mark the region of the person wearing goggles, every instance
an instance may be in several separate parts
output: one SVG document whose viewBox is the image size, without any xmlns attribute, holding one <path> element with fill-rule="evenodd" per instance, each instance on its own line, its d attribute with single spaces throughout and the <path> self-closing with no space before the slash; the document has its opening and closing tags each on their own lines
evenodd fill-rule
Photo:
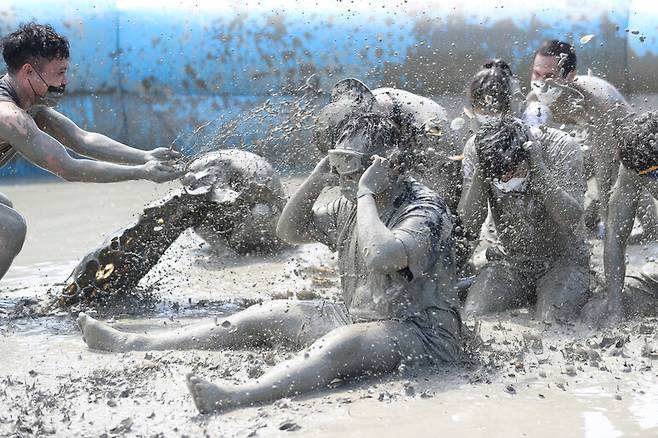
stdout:
<svg viewBox="0 0 658 438">
<path fill-rule="evenodd" d="M 254 381 L 239 385 L 210 383 L 193 374 L 188 376 L 188 387 L 200 412 L 220 411 L 324 388 L 334 379 L 392 372 L 405 362 L 446 364 L 457 360 L 461 350 L 461 327 L 456 290 L 452 216 L 437 195 L 391 164 L 388 158 L 399 143 L 397 126 L 379 115 L 365 114 L 348 122 L 334 147 L 293 195 L 284 208 L 277 226 L 278 236 L 291 243 L 321 242 L 336 252 L 344 303 L 277 300 L 253 306 L 224 319 L 161 336 L 121 333 L 83 314 L 78 318 L 89 347 L 116 351 L 182 348 L 221 349 L 280 344 L 303 350 L 296 356 L 279 364 Z M 337 184 L 344 195 L 324 205 L 314 206 L 323 190 Z"/>
<path fill-rule="evenodd" d="M 487 264 L 481 269 L 468 293 L 464 310 L 466 316 L 478 316 L 524 306 L 536 299 L 536 319 L 561 321 L 574 319 L 587 300 L 589 281 L 589 249 L 582 220 L 585 183 L 582 173 L 582 156 L 578 144 L 567 134 L 555 129 L 532 129 L 522 121 L 509 116 L 504 116 L 496 120 L 483 124 L 477 132 L 473 146 L 465 151 L 464 166 L 473 171 L 464 175 L 464 191 L 458 208 L 468 235 L 478 236 L 490 208 L 500 245 L 487 252 Z"/>
<path fill-rule="evenodd" d="M 605 297 L 593 297 L 592 313 L 587 315 L 591 323 L 615 326 L 627 317 L 642 316 L 656 316 L 658 312 L 658 263 L 654 254 L 647 263 L 638 267 L 627 266 L 625 256 L 627 245 L 643 192 L 649 192 L 654 200 L 658 200 L 658 112 L 648 112 L 624 125 L 620 153 L 622 165 L 610 199 L 610 206 L 608 214 L 608 232 L 605 239 L 604 252 L 604 263 L 606 292 Z"/>
</svg>

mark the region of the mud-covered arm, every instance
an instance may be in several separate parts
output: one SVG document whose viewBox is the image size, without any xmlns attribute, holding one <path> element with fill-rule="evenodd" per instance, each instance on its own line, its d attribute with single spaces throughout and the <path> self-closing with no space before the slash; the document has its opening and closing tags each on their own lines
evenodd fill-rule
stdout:
<svg viewBox="0 0 658 438">
<path fill-rule="evenodd" d="M 39 129 L 32 118 L 25 111 L 10 103 L 0 105 L 0 138 L 6 139 L 13 147 L 27 159 L 36 165 L 68 181 L 99 182 L 112 182 L 128 180 L 147 179 L 162 181 L 173 179 L 179 175 L 174 170 L 165 166 L 161 168 L 151 163 L 139 166 L 129 166 L 86 160 L 76 159 L 70 156 L 63 145 L 51 136 Z"/>
<path fill-rule="evenodd" d="M 637 180 L 637 176 L 623 166 L 621 166 L 619 175 L 611 195 L 607 223 L 607 227 L 604 248 L 604 263 L 608 308 L 618 315 L 621 311 L 621 299 L 626 270 L 625 253 L 628 239 L 631 233 L 641 191 Z"/>
<path fill-rule="evenodd" d="M 584 184 L 582 155 L 576 142 L 569 139 L 561 139 L 565 144 L 555 148 L 556 152 L 555 162 L 550 170 L 543 156 L 544 148 L 539 141 L 535 141 L 529 149 L 530 155 L 530 175 L 531 187 L 553 220 L 568 230 L 573 230 L 578 227 L 583 215 L 584 209 L 583 205 L 585 189 Z"/>
<path fill-rule="evenodd" d="M 467 143 L 464 152 L 464 156 L 462 164 L 463 176 L 463 183 L 462 194 L 458 208 L 458 212 L 462 221 L 466 234 L 470 240 L 475 240 L 479 234 L 488 213 L 488 196 L 489 184 L 484 177 L 478 165 L 477 158 L 475 151 L 474 143 L 471 138 Z"/>
<path fill-rule="evenodd" d="M 149 161 L 163 161 L 175 159 L 180 157 L 180 153 L 166 148 L 158 148 L 146 151 L 128 146 L 99 133 L 89 132 L 80 128 L 72 121 L 52 108 L 44 107 L 35 114 L 35 121 L 39 127 L 70 149 L 84 156 L 104 161 L 127 164 L 143 164 Z"/>
<path fill-rule="evenodd" d="M 406 248 L 404 244 L 386 224 L 381 220 L 376 202 L 376 196 L 387 197 L 393 192 L 395 182 L 398 178 L 397 171 L 393 169 L 389 161 L 381 157 L 375 156 L 373 162 L 360 178 L 357 199 L 357 237 L 362 255 L 368 269 L 381 272 L 396 272 L 408 266 L 408 253 L 415 254 L 419 251 L 414 247 Z M 414 246 L 415 242 L 411 241 L 410 245 Z M 392 202 L 392 198 L 385 201 Z"/>
<path fill-rule="evenodd" d="M 324 157 L 316 166 L 312 173 L 292 196 L 285 206 L 277 224 L 277 235 L 282 239 L 290 243 L 306 243 L 315 242 L 318 240 L 314 232 L 315 228 L 313 224 L 315 219 L 314 204 L 324 188 L 330 185 L 335 185 L 336 180 L 336 176 L 331 174 L 328 157 Z"/>
</svg>

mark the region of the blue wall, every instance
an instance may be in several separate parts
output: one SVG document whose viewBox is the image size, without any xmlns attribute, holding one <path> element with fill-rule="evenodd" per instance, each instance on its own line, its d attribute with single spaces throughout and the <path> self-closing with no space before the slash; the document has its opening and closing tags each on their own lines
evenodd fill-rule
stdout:
<svg viewBox="0 0 658 438">
<path fill-rule="evenodd" d="M 6 34 L 27 20 L 49 23 L 71 40 L 71 80 L 60 110 L 82 126 L 145 149 L 175 143 L 188 151 L 227 145 L 247 147 L 270 158 L 279 168 L 303 166 L 316 159 L 307 137 L 313 108 L 325 102 L 327 90 L 338 80 L 349 75 L 363 79 L 370 87 L 395 86 L 437 98 L 462 94 L 468 79 L 485 59 L 496 56 L 509 60 L 523 83 L 527 82 L 531 54 L 543 39 L 557 37 L 576 42 L 581 72 L 588 68 L 612 81 L 626 93 L 657 94 L 658 83 L 655 79 L 658 11 L 645 2 L 585 0 L 575 3 L 555 1 L 553 5 L 531 8 L 518 1 L 506 2 L 504 8 L 486 1 L 418 3 L 368 2 L 369 8 L 358 3 L 320 2 L 265 2 L 267 7 L 242 1 L 235 8 L 226 2 L 195 1 L 188 7 L 177 6 L 175 1 L 70 1 L 64 4 L 50 0 L 5 0 L 0 15 L 0 34 Z M 35 175 L 39 171 L 19 160 L 1 171 L 0 175 Z M 596 34 L 589 44 L 579 46 L 580 35 Z M 195 127 L 210 122 L 205 128 L 195 131 Z M 261 111 L 244 112 L 261 106 Z M 237 122 L 248 113 L 248 120 Z"/>
</svg>

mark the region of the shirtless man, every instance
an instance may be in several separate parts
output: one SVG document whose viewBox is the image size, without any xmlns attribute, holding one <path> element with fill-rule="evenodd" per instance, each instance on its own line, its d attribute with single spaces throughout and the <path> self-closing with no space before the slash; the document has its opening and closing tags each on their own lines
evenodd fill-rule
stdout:
<svg viewBox="0 0 658 438">
<path fill-rule="evenodd" d="M 611 84 L 599 77 L 591 75 L 577 75 L 575 50 L 570 44 L 555 40 L 544 41 L 536 52 L 531 78 L 531 91 L 527 98 L 528 102 L 524 118 L 532 124 L 553 122 L 558 125 L 570 125 L 585 129 L 587 133 L 586 144 L 591 145 L 591 160 L 599 195 L 598 215 L 602 223 L 606 219 L 610 193 L 617 176 L 619 165 L 617 155 L 619 140 L 619 131 L 624 120 L 631 111 L 630 106 L 618 90 Z M 647 192 L 641 200 L 638 217 L 643 225 L 645 238 L 658 238 L 657 212 Z M 604 223 L 599 225 L 599 233 L 603 235 Z"/>
<path fill-rule="evenodd" d="M 475 316 L 502 311 L 532 303 L 536 298 L 536 315 L 543 320 L 565 320 L 574 318 L 587 299 L 589 278 L 589 249 L 585 239 L 582 220 L 585 185 L 583 176 L 581 151 L 576 142 L 563 132 L 549 128 L 532 129 L 522 121 L 508 116 L 481 125 L 472 147 L 465 151 L 464 166 L 464 189 L 458 209 L 467 232 L 472 236 L 477 236 L 490 208 L 501 245 L 500 250 L 487 252 L 488 263 L 482 268 L 468 294 L 465 309 L 466 316 Z"/>
<path fill-rule="evenodd" d="M 447 114 L 444 108 L 431 99 L 402 90 L 388 87 L 371 90 L 359 80 L 350 78 L 339 81 L 331 91 L 331 102 L 320 111 L 315 123 L 314 140 L 319 150 L 324 153 L 335 145 L 342 127 L 352 116 L 372 112 L 392 119 L 401 130 L 402 141 L 401 150 L 409 156 L 410 172 L 419 178 L 419 181 L 438 194 L 454 214 L 460 195 L 461 174 L 459 163 L 449 158 L 462 153 L 463 145 L 451 130 Z"/>
<path fill-rule="evenodd" d="M 397 129 L 391 121 L 376 115 L 361 115 L 347 123 L 336 145 L 318 165 L 286 205 L 278 224 L 279 237 L 293 243 L 322 242 L 337 251 L 344 304 L 303 301 L 272 301 L 251 307 L 220 321 L 184 328 L 180 332 L 161 336 L 122 333 L 82 314 L 79 319 L 85 341 L 92 348 L 117 351 L 160 349 L 226 349 L 257 345 L 286 344 L 294 348 L 308 347 L 293 358 L 279 364 L 255 381 L 236 386 L 212 384 L 192 375 L 188 376 L 188 387 L 200 412 L 217 411 L 302 393 L 325 387 L 335 378 L 393 372 L 402 362 L 439 363 L 453 362 L 459 355 L 461 326 L 455 287 L 455 267 L 451 215 L 436 194 L 404 174 L 399 174 L 390 161 L 379 156 L 389 156 L 397 144 Z M 313 207 L 324 188 L 335 184 L 337 179 L 342 196 L 326 205 Z"/>
<path fill-rule="evenodd" d="M 658 113 L 652 112 L 643 115 L 627 125 L 623 131 L 620 155 L 622 163 L 618 178 L 612 192 L 608 217 L 608 233 L 605 240 L 604 255 L 604 263 L 607 294 L 607 323 L 614 324 L 620 322 L 625 316 L 650 315 L 655 316 L 658 312 L 658 262 L 654 260 L 646 263 L 637 275 L 626 276 L 625 252 L 628 238 L 633 226 L 633 222 L 643 191 L 649 192 L 654 199 L 658 199 Z"/>
<path fill-rule="evenodd" d="M 28 23 L 2 39 L 3 55 L 9 73 L 0 78 L 0 166 L 5 165 L 14 155 L 19 154 L 38 166 L 68 181 L 107 182 L 142 179 L 163 182 L 177 178 L 181 174 L 172 167 L 161 162 L 177 158 L 180 154 L 165 148 L 144 151 L 127 146 L 99 134 L 82 130 L 66 117 L 52 108 L 62 96 L 67 82 L 67 73 L 69 62 L 69 42 L 47 25 Z M 10 200 L 0 194 L 0 279 L 5 274 L 15 257 L 21 250 L 26 235 L 26 224 L 24 218 L 14 209 Z M 100 161 L 73 158 L 67 152 L 66 148 L 86 157 L 94 158 Z"/>
</svg>

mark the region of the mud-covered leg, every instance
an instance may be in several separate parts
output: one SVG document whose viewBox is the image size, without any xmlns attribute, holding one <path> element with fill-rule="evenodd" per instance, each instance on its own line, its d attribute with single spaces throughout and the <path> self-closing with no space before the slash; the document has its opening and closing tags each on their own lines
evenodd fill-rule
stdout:
<svg viewBox="0 0 658 438">
<path fill-rule="evenodd" d="M 492 313 L 496 313 L 525 305 L 528 301 L 529 287 L 523 280 L 518 273 L 505 263 L 491 262 L 482 268 L 469 290 L 464 309 L 466 317 L 476 317 Z"/>
<path fill-rule="evenodd" d="M 589 273 L 587 267 L 576 266 L 572 263 L 562 263 L 549 270 L 537 283 L 537 293 L 536 316 L 543 321 L 574 321 L 589 298 Z"/>
<path fill-rule="evenodd" d="M 21 250 L 25 239 L 27 227 L 24 219 L 17 211 L 13 209 L 11 203 L 7 198 L 0 194 L 0 279 L 4 276 L 15 258 Z"/>
<path fill-rule="evenodd" d="M 108 351 L 127 351 L 162 350 L 173 349 L 177 350 L 200 349 L 214 350 L 278 344 L 287 344 L 293 346 L 307 345 L 314 340 L 340 325 L 340 318 L 336 318 L 332 313 L 332 304 L 324 307 L 322 303 L 276 300 L 252 306 L 245 310 L 230 316 L 199 324 L 187 326 L 158 335 L 134 334 L 119 331 L 82 313 L 78 319 L 85 341 L 90 348 Z"/>
<path fill-rule="evenodd" d="M 325 387 L 335 378 L 369 375 L 376 375 L 393 371 L 403 359 L 418 357 L 424 353 L 423 345 L 415 333 L 403 323 L 395 321 L 384 321 L 349 325 L 335 329 L 316 341 L 310 347 L 291 359 L 280 363 L 257 380 L 241 385 L 219 385 L 208 382 L 194 375 L 187 375 L 187 384 L 199 412 L 206 413 L 267 401 L 275 400 L 282 397 L 304 393 Z"/>
</svg>

